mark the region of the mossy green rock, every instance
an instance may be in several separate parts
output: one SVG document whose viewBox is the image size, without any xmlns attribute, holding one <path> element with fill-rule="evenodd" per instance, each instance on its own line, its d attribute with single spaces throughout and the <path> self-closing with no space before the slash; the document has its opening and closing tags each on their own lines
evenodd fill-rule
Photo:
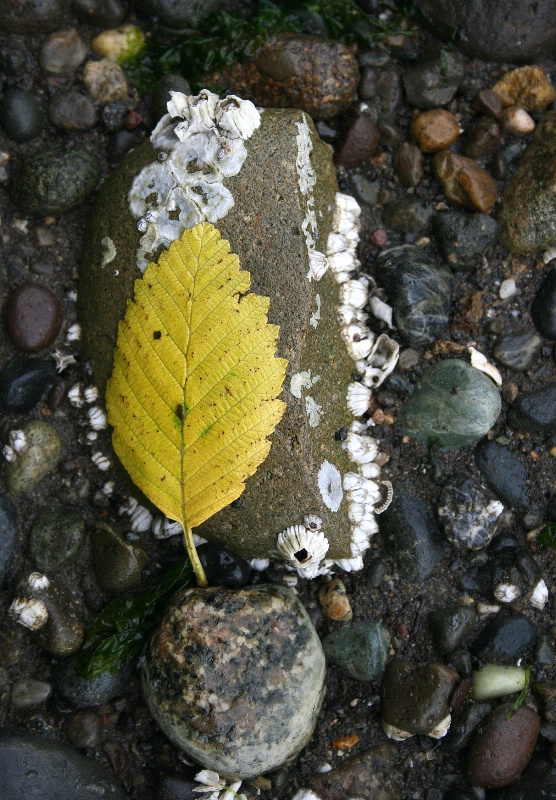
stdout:
<svg viewBox="0 0 556 800">
<path fill-rule="evenodd" d="M 23 425 L 21 429 L 24 433 L 28 447 L 18 454 L 16 461 L 6 464 L 6 480 L 9 493 L 13 495 L 30 492 L 58 463 L 61 453 L 62 446 L 60 437 L 56 430 L 49 424 L 41 421 L 34 420 Z"/>
<path fill-rule="evenodd" d="M 51 575 L 72 563 L 77 557 L 85 541 L 85 522 L 83 518 L 78 512 L 58 507 L 50 507 L 40 512 L 35 519 L 30 535 L 29 546 L 30 553 L 36 567 L 47 575 Z"/>
<path fill-rule="evenodd" d="M 148 562 L 148 557 L 142 548 L 130 544 L 116 531 L 108 525 L 103 523 L 98 523 L 91 532 L 91 546 L 93 566 L 97 580 L 103 590 L 116 594 L 129 591 L 140 585 L 142 576 L 141 572 Z"/>
<path fill-rule="evenodd" d="M 401 431 L 428 444 L 445 449 L 461 447 L 473 443 L 485 435 L 495 423 L 501 410 L 500 391 L 489 377 L 465 362 L 457 359 L 449 359 L 428 368 L 423 374 L 415 391 L 401 411 L 398 421 Z"/>
<path fill-rule="evenodd" d="M 267 109 L 261 115 L 261 126 L 246 143 L 248 156 L 239 174 L 223 181 L 235 199 L 235 207 L 216 224 L 222 236 L 230 241 L 232 251 L 239 255 L 242 268 L 251 272 L 253 291 L 270 297 L 269 321 L 280 326 L 277 354 L 290 362 L 282 396 L 288 405 L 286 413 L 273 435 L 270 455 L 248 483 L 240 501 L 216 514 L 197 531 L 204 537 L 228 545 L 247 557 L 265 557 L 275 550 L 278 533 L 290 525 L 302 523 L 304 515 L 312 512 L 322 518 L 324 534 L 330 537 L 329 557 L 350 557 L 347 502 L 344 496 L 337 513 L 326 507 L 317 483 L 318 471 L 326 460 L 343 474 L 352 467 L 334 433 L 352 421 L 344 401 L 353 366 L 342 341 L 336 315 L 338 288 L 329 270 L 319 282 L 308 281 L 308 253 L 302 228 L 307 203 L 299 188 L 296 165 L 298 126 L 305 118 L 310 127 L 313 147 L 310 157 L 317 179 L 313 197 L 318 229 L 315 248 L 325 253 L 337 188 L 330 148 L 320 140 L 309 118 L 298 110 Z M 102 395 L 111 372 L 118 321 L 124 316 L 126 301 L 132 294 L 134 280 L 140 277 L 135 258 L 140 236 L 128 206 L 127 196 L 133 177 L 157 156 L 149 142 L 130 154 L 104 185 L 96 203 L 86 237 L 79 293 L 79 309 L 83 330 L 84 357 L 92 359 L 95 379 Z M 289 392 L 291 375 L 308 370 L 321 377 L 308 393 L 323 410 L 317 427 L 309 426 L 304 394 L 299 400 Z M 104 251 L 102 239 L 111 238 L 117 253 L 113 261 L 102 267 Z M 310 326 L 310 318 L 317 309 L 316 295 L 322 304 L 317 328 Z"/>
</svg>

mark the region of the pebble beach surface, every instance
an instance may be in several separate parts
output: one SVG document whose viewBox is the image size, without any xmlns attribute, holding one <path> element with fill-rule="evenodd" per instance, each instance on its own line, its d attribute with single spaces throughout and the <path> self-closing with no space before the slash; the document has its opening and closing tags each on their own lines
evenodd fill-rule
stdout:
<svg viewBox="0 0 556 800">
<path fill-rule="evenodd" d="M 405 19 L 407 31 L 367 47 L 315 39 L 315 20 L 294 37 L 272 36 L 251 63 L 228 66 L 207 78 L 208 86 L 224 87 L 260 106 L 301 109 L 313 116 L 320 138 L 332 148 L 339 189 L 361 205 L 360 267 L 350 276 L 360 289 L 374 335 L 386 334 L 401 345 L 396 369 L 368 394 L 356 362 L 349 363 L 366 404 L 358 420 L 378 442 L 381 477 L 394 488 L 360 570 L 304 579 L 278 561 L 250 566 L 232 554 L 205 550 L 203 557 L 226 586 L 275 586 L 258 592 L 264 598 L 276 596 L 296 621 L 282 630 L 280 664 L 264 659 L 264 687 L 242 677 L 258 708 L 288 709 L 307 679 L 315 694 L 301 714 L 276 715 L 257 741 L 269 749 L 280 725 L 302 753 L 282 767 L 254 747 L 249 763 L 272 765 L 255 778 L 248 768 L 229 771 L 229 778 L 247 776 L 234 791 L 271 800 L 527 800 L 556 797 L 556 550 L 548 544 L 547 525 L 556 524 L 556 189 L 554 185 L 556 65 L 538 36 L 528 53 L 488 48 L 489 61 L 477 58 L 485 31 L 480 28 L 465 53 L 434 38 L 413 14 Z M 191 93 L 184 76 L 164 76 L 151 92 L 139 92 L 113 56 L 131 29 L 172 42 L 177 30 L 195 25 L 196 3 L 167 0 L 74 0 L 69 8 L 58 0 L 19 5 L 0 0 L 0 294 L 3 332 L 0 341 L 0 788 L 6 797 L 87 800 L 102 796 L 135 800 L 194 800 L 199 766 L 163 733 L 148 708 L 175 710 L 171 666 L 161 681 L 170 698 L 144 702 L 137 659 L 120 671 L 85 680 L 73 668 L 88 626 L 110 599 L 153 586 L 182 553 L 180 536 L 153 536 L 164 524 L 134 500 L 114 465 L 102 396 L 96 391 L 93 364 L 83 352 L 78 304 L 81 255 L 97 192 L 130 151 L 143 145 L 165 109 L 169 89 Z M 227 637 L 239 637 L 231 650 L 242 655 L 228 672 L 240 677 L 250 639 L 228 619 L 225 636 L 204 639 L 203 625 L 176 657 L 187 659 L 184 697 Z M 245 702 L 228 686 L 218 719 L 233 752 L 250 732 Z M 257 652 L 264 652 L 268 627 L 264 607 L 241 606 L 241 616 L 255 620 Z M 187 724 L 201 740 L 207 735 L 199 705 L 188 696 Z M 360 2 L 371 14 L 392 17 L 392 3 Z M 322 701 L 322 654 L 313 625 L 326 657 L 326 693 Z M 106 244 L 102 266 L 110 271 L 114 255 Z M 150 645 L 148 673 L 161 673 Z M 250 3 L 230 2 L 225 7 L 245 12 Z M 338 425 L 336 442 L 345 440 L 349 431 Z"/>
</svg>

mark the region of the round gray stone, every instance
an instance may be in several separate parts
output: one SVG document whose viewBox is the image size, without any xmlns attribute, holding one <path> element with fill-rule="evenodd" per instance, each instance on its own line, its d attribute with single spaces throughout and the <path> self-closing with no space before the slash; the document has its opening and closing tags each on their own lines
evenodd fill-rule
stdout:
<svg viewBox="0 0 556 800">
<path fill-rule="evenodd" d="M 325 637 L 322 643 L 323 649 L 327 658 L 349 676 L 357 680 L 366 681 L 377 680 L 382 675 L 387 661 L 390 638 L 388 631 L 379 623 L 371 621 L 354 624 L 340 630 L 332 632 Z"/>
<path fill-rule="evenodd" d="M 45 509 L 39 513 L 34 521 L 29 540 L 29 550 L 37 568 L 49 575 L 53 574 L 71 564 L 77 557 L 84 543 L 85 537 L 85 523 L 83 517 L 77 512 L 55 506 Z"/>
</svg>

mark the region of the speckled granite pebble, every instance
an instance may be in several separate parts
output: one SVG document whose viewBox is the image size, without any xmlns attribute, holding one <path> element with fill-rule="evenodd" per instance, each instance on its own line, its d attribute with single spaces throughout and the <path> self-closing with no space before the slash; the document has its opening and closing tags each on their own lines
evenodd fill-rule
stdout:
<svg viewBox="0 0 556 800">
<path fill-rule="evenodd" d="M 489 490 L 479 484 L 467 474 L 461 474 L 453 477 L 443 488 L 438 499 L 437 509 L 438 515 L 444 528 L 444 532 L 449 541 L 457 547 L 473 550 L 478 550 L 488 546 L 496 532 L 499 518 L 504 508 L 501 502 L 492 495 Z"/>
<path fill-rule="evenodd" d="M 168 608 L 160 625 L 147 647 L 142 672 L 143 693 L 152 714 L 166 735 L 189 755 L 208 768 L 230 776 L 253 777 L 277 768 L 300 751 L 311 737 L 324 693 L 325 662 L 320 642 L 305 610 L 297 598 L 283 586 L 264 586 L 235 590 L 221 588 L 189 589 L 179 593 Z"/>
</svg>

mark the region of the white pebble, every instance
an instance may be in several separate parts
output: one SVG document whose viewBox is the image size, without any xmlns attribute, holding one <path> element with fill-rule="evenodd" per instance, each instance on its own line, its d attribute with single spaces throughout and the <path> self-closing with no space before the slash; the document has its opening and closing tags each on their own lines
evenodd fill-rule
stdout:
<svg viewBox="0 0 556 800">
<path fill-rule="evenodd" d="M 508 278 L 501 282 L 499 291 L 499 295 L 501 299 L 506 299 L 515 295 L 517 290 L 514 278 Z"/>
</svg>

